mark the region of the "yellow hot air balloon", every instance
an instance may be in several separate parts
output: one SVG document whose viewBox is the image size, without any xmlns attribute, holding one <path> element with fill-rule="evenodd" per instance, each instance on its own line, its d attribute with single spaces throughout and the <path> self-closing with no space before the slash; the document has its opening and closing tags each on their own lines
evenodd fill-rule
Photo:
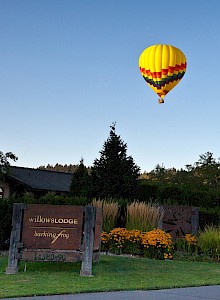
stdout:
<svg viewBox="0 0 220 300">
<path fill-rule="evenodd" d="M 140 71 L 142 75 L 147 83 L 154 91 L 160 98 L 158 103 L 164 103 L 164 96 L 176 86 L 180 81 L 184 75 L 186 71 L 186 64 L 187 66 L 186 58 L 183 52 L 179 49 L 173 46 L 169 45 L 160 44 L 156 44 L 145 49 L 141 54 L 139 58 L 139 65 Z"/>
</svg>

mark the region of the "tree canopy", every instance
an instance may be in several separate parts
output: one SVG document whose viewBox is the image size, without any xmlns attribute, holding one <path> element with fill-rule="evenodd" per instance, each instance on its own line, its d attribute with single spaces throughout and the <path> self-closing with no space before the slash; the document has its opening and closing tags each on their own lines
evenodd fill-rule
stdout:
<svg viewBox="0 0 220 300">
<path fill-rule="evenodd" d="M 216 160 L 211 152 L 206 152 L 205 154 L 201 154 L 198 160 L 193 164 L 186 164 L 186 170 L 180 169 L 181 170 L 171 169 L 167 169 L 163 166 L 157 165 L 154 170 L 148 173 L 144 173 L 141 177 L 145 190 L 146 195 L 152 187 L 157 187 L 157 192 L 153 198 L 153 200 L 157 200 L 160 202 L 166 202 L 168 200 L 175 203 L 199 206 L 213 207 L 220 204 L 220 159 Z"/>
<path fill-rule="evenodd" d="M 2 175 L 8 172 L 9 171 L 10 163 L 9 161 L 11 160 L 13 161 L 17 161 L 17 159 L 18 159 L 16 155 L 11 152 L 7 152 L 4 154 L 1 150 L 0 153 L 0 177 L 4 176 Z"/>
</svg>

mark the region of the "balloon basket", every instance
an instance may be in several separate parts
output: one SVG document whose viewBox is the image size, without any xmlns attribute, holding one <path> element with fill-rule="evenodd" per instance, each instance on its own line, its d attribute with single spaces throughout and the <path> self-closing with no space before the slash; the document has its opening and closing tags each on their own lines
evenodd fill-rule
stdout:
<svg viewBox="0 0 220 300">
<path fill-rule="evenodd" d="M 164 101 L 161 97 L 160 99 L 159 97 L 158 102 L 160 104 L 164 103 Z"/>
</svg>

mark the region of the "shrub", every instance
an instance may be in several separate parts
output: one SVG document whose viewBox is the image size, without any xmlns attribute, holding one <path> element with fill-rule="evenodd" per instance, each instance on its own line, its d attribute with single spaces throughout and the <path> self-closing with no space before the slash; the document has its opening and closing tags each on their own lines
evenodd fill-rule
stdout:
<svg viewBox="0 0 220 300">
<path fill-rule="evenodd" d="M 171 234 L 167 233 L 160 229 L 155 229 L 149 232 L 143 233 L 142 238 L 142 244 L 144 248 L 144 256 L 151 258 L 162 259 L 171 259 L 172 257 L 171 253 L 172 247 L 173 244 Z"/>
<path fill-rule="evenodd" d="M 101 251 L 103 251 L 107 253 L 109 251 L 110 245 L 110 234 L 106 232 L 103 231 L 101 235 Z"/>
<path fill-rule="evenodd" d="M 179 238 L 175 241 L 174 246 L 175 251 L 182 252 L 188 252 L 190 254 L 197 253 L 199 252 L 198 247 L 198 242 L 196 236 L 195 236 L 191 234 L 186 234 L 184 237 L 180 238 Z"/>
<path fill-rule="evenodd" d="M 44 195 L 39 197 L 40 198 L 36 198 L 30 193 L 25 193 L 20 197 L 14 200 L 14 201 L 22 203 L 33 204 L 42 204 L 61 205 L 78 205 L 83 206 L 88 205 L 91 200 L 88 198 L 80 196 L 70 196 L 65 194 L 61 194 L 59 195 L 54 192 L 49 192 Z"/>
<path fill-rule="evenodd" d="M 102 251 L 110 252 L 116 254 L 123 254 L 140 255 L 151 258 L 162 259 L 171 259 L 172 257 L 171 253 L 172 247 L 172 239 L 170 235 L 159 229 L 155 229 L 149 232 L 143 232 L 139 230 L 130 230 L 130 231 L 125 228 L 114 228 L 110 233 L 102 232 Z"/>
<path fill-rule="evenodd" d="M 195 190 L 197 191 L 190 191 L 189 194 L 189 205 L 192 206 L 203 207 L 207 207 L 207 208 L 211 206 L 212 205 L 211 196 L 209 192 L 207 191 L 199 190 Z"/>
<path fill-rule="evenodd" d="M 112 230 L 111 231 L 109 234 L 109 251 L 116 254 L 120 254 L 124 253 L 124 248 L 126 239 L 127 231 L 125 228 L 116 228 Z"/>
<path fill-rule="evenodd" d="M 124 249 L 123 248 L 123 253 L 134 255 L 140 255 L 142 251 L 141 249 L 142 247 L 142 232 L 139 230 L 138 230 L 132 229 L 134 230 L 127 231 L 125 238 Z"/>
<path fill-rule="evenodd" d="M 204 230 L 206 226 L 220 226 L 220 207 L 216 207 L 214 208 L 200 208 L 199 213 L 199 226 L 201 230 Z"/>
<path fill-rule="evenodd" d="M 170 202 L 172 204 L 185 205 L 187 201 L 187 195 L 186 193 L 181 187 L 177 186 L 173 186 L 165 185 L 162 189 L 160 194 L 160 198 L 162 203 L 166 203 Z"/>
<path fill-rule="evenodd" d="M 152 198 L 154 202 L 155 200 L 156 202 L 156 198 L 157 200 L 160 194 L 160 189 L 159 185 L 155 184 L 148 183 L 147 180 L 142 179 L 140 180 L 139 181 L 139 192 L 138 199 L 141 201 L 150 201 Z"/>
<path fill-rule="evenodd" d="M 102 244 L 101 250 L 107 252 L 109 251 L 116 254 L 124 254 L 139 255 L 141 252 L 142 236 L 142 232 L 138 230 L 133 230 L 129 231 L 125 228 L 114 228 L 110 233 L 102 232 L 102 238 L 101 236 Z"/>
<path fill-rule="evenodd" d="M 12 216 L 13 208 L 12 210 L 13 205 L 11 201 L 6 199 L 0 199 L 0 250 L 5 250 L 9 248 L 9 243 L 12 225 Z"/>
<path fill-rule="evenodd" d="M 156 204 L 148 203 L 147 204 L 143 202 L 134 201 L 134 202 L 128 205 L 127 206 L 126 224 L 126 228 L 129 230 L 136 229 L 144 231 L 148 231 L 154 229 L 152 228 L 158 227 L 159 222 L 162 220 L 163 216 L 163 209 L 157 205 Z"/>
<path fill-rule="evenodd" d="M 202 230 L 199 234 L 198 239 L 198 244 L 204 254 L 210 255 L 210 257 L 215 259 L 220 260 L 220 227 L 208 226 L 207 226 L 203 232 Z"/>
</svg>

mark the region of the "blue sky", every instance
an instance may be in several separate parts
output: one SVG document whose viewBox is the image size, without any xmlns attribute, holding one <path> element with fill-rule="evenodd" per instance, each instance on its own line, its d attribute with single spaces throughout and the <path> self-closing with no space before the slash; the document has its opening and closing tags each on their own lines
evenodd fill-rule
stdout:
<svg viewBox="0 0 220 300">
<path fill-rule="evenodd" d="M 27 167 L 36 167 L 49 164 L 78 164 L 82 157 L 86 166 L 91 166 L 109 135 L 111 122 L 117 122 L 116 131 L 127 144 L 129 153 L 142 171 L 150 171 L 159 163 L 168 168 L 175 167 L 179 169 L 198 160 L 200 154 L 211 151 L 216 159 L 220 157 L 219 120 L 220 101 L 219 97 L 220 37 L 220 2 L 216 0 L 204 1 L 178 1 L 114 0 L 108 1 L 92 0 L 0 0 L 0 62 L 1 152 L 12 151 L 20 158 L 15 165 Z M 159 105 L 157 101 L 158 97 L 146 84 L 141 76 L 138 66 L 139 55 L 146 47 L 158 43 L 175 45 L 186 54 L 188 66 L 184 79 L 165 97 L 165 104 Z"/>
</svg>

